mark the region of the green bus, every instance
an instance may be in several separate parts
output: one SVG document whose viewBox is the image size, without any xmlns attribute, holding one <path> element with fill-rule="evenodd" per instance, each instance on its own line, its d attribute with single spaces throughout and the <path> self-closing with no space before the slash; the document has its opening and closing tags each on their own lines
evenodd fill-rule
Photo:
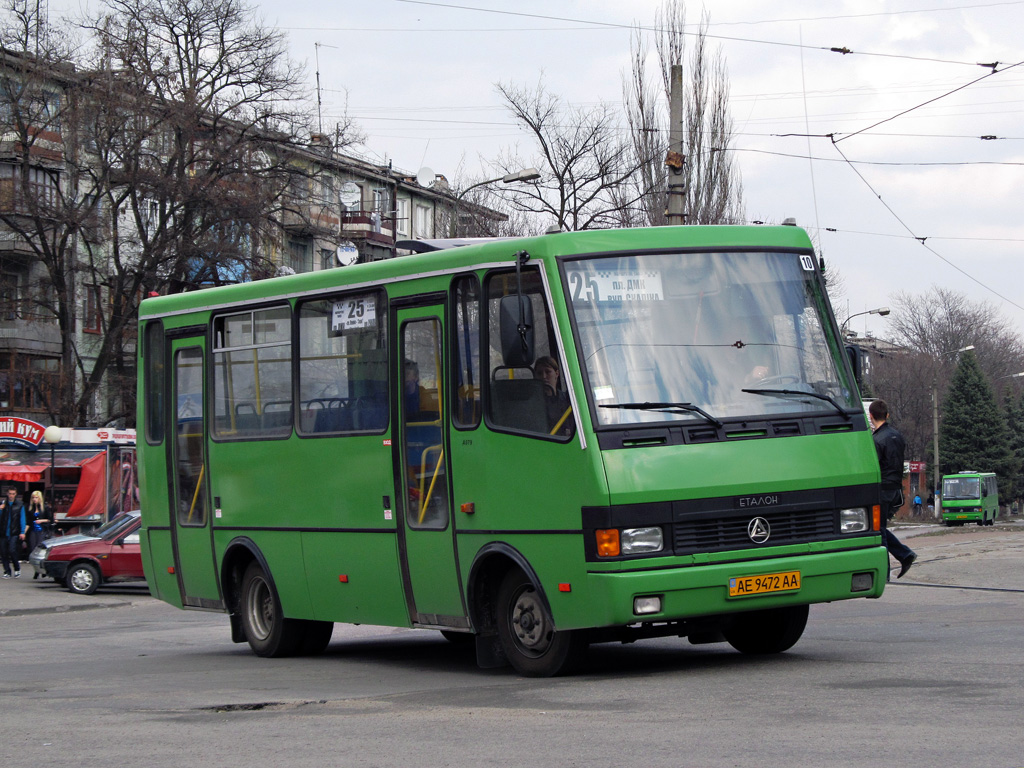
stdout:
<svg viewBox="0 0 1024 768">
<path fill-rule="evenodd" d="M 138 418 L 145 572 L 153 595 L 178 607 L 227 612 L 233 638 L 263 657 L 318 653 L 328 645 L 335 622 L 433 629 L 473 644 L 480 667 L 511 665 L 523 675 L 554 675 L 575 664 L 588 643 L 668 636 L 727 643 L 745 653 L 776 653 L 790 648 L 803 633 L 811 603 L 882 595 L 889 563 L 879 532 L 879 467 L 858 390 L 808 237 L 798 227 L 691 227 L 576 232 L 467 244 L 409 243 L 421 252 L 388 260 L 148 299 L 141 303 Z"/>
<path fill-rule="evenodd" d="M 946 526 L 959 526 L 974 521 L 980 526 L 994 524 L 999 510 L 997 482 L 995 473 L 984 473 L 968 470 L 952 475 L 944 475 L 942 479 L 942 492 L 941 496 L 942 518 Z"/>
</svg>

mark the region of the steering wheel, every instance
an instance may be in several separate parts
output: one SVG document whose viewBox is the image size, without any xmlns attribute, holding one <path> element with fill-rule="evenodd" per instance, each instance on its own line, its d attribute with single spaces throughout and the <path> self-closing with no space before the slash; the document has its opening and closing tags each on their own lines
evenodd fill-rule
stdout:
<svg viewBox="0 0 1024 768">
<path fill-rule="evenodd" d="M 782 375 L 768 376 L 757 381 L 747 388 L 753 389 L 790 383 L 797 383 L 801 381 L 800 377 L 794 374 L 780 374 Z"/>
</svg>

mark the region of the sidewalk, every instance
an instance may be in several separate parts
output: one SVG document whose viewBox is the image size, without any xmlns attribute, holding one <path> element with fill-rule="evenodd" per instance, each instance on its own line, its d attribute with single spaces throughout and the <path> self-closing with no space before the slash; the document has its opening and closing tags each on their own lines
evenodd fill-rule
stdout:
<svg viewBox="0 0 1024 768">
<path fill-rule="evenodd" d="M 20 578 L 0 579 L 0 618 L 46 613 L 127 607 L 141 600 L 151 600 L 145 581 L 118 583 L 102 588 L 92 595 L 80 595 L 72 593 L 63 585 L 49 578 L 32 579 L 34 571 L 30 563 L 22 562 Z"/>
</svg>

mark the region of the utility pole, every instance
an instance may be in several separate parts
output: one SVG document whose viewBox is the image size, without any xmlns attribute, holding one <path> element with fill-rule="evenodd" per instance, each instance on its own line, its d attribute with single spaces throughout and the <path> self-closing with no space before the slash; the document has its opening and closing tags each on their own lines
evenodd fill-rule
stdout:
<svg viewBox="0 0 1024 768">
<path fill-rule="evenodd" d="M 669 225 L 685 225 L 685 178 L 683 174 L 685 159 L 683 143 L 683 107 L 682 64 L 675 64 L 670 67 L 669 146 L 666 158 L 667 174 L 667 221 Z"/>
</svg>

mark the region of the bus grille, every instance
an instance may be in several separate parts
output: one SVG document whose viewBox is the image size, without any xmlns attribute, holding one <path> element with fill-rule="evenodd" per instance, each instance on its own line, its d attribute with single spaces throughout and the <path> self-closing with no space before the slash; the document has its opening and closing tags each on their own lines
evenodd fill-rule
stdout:
<svg viewBox="0 0 1024 768">
<path fill-rule="evenodd" d="M 784 545 L 838 538 L 836 510 L 823 509 L 819 510 L 774 511 L 757 514 L 746 513 L 736 516 L 718 516 L 678 521 L 674 525 L 674 547 L 676 555 L 713 551 Z M 764 544 L 756 544 L 749 538 L 747 529 L 750 521 L 756 515 L 769 521 L 770 537 Z"/>
</svg>

